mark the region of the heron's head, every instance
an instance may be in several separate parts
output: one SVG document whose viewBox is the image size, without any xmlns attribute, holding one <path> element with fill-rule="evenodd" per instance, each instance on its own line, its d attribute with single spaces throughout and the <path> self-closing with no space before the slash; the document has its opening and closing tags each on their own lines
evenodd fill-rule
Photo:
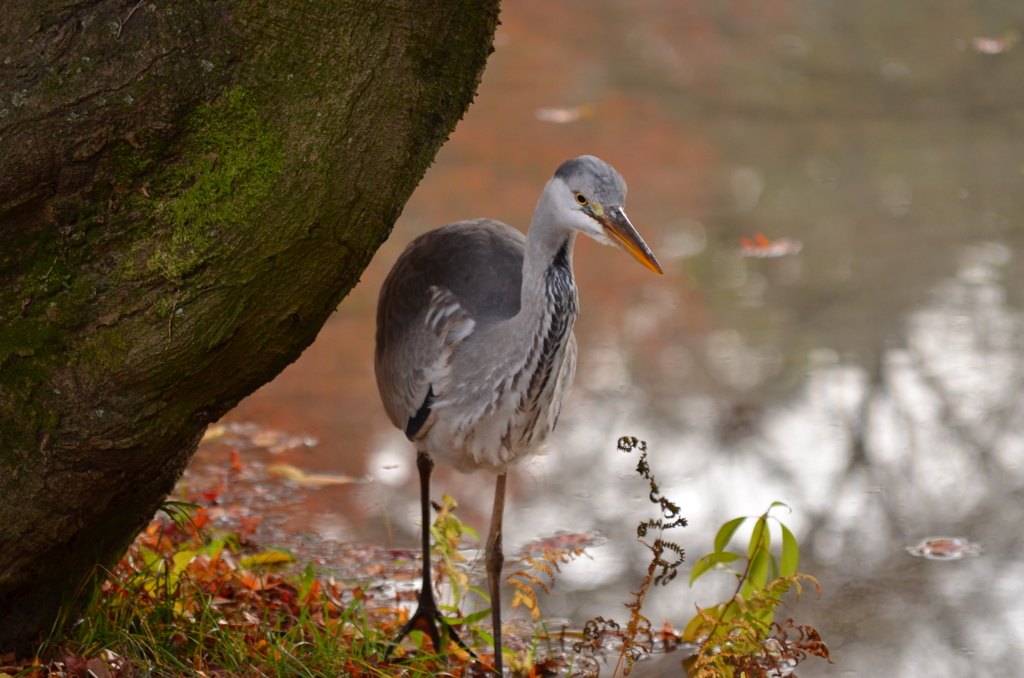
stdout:
<svg viewBox="0 0 1024 678">
<path fill-rule="evenodd" d="M 662 270 L 654 256 L 627 218 L 623 209 L 627 190 L 624 179 L 612 166 L 596 157 L 586 155 L 565 162 L 558 168 L 552 180 L 558 216 L 565 225 L 583 233 L 602 243 L 622 247 L 648 268 L 660 274 Z"/>
</svg>

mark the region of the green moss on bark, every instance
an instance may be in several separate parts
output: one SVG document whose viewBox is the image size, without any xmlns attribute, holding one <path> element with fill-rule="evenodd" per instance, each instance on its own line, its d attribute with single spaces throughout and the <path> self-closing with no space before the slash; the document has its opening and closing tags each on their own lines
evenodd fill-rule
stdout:
<svg viewBox="0 0 1024 678">
<path fill-rule="evenodd" d="M 148 270 L 160 272 L 169 280 L 177 281 L 192 270 L 207 256 L 217 230 L 246 225 L 284 167 L 282 136 L 261 120 L 251 98 L 243 89 L 235 88 L 216 103 L 198 108 L 189 123 L 190 141 L 179 163 L 168 170 L 160 180 L 166 196 L 155 206 L 155 216 L 158 222 L 169 226 L 170 235 L 157 246 L 148 262 Z"/>
</svg>

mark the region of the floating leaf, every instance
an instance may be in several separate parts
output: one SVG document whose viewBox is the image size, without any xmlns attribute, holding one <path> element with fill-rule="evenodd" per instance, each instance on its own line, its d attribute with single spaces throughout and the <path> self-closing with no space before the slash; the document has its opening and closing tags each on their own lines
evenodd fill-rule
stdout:
<svg viewBox="0 0 1024 678">
<path fill-rule="evenodd" d="M 310 487 L 318 487 L 347 484 L 361 481 L 353 476 L 325 474 L 312 474 L 290 464 L 273 464 L 266 468 L 267 472 L 287 479 L 297 484 Z"/>
<path fill-rule="evenodd" d="M 924 540 L 912 546 L 907 546 L 904 550 L 911 555 L 936 560 L 952 560 L 980 555 L 981 551 L 981 544 L 973 543 L 964 538 L 954 537 L 933 537 Z"/>
<path fill-rule="evenodd" d="M 292 555 L 283 551 L 272 550 L 258 553 L 243 557 L 239 562 L 239 567 L 246 569 L 253 568 L 259 566 L 283 564 L 294 560 Z"/>
<path fill-rule="evenodd" d="M 757 233 L 752 239 L 744 236 L 739 237 L 739 256 L 757 258 L 775 258 L 799 253 L 803 247 L 801 242 L 785 238 L 774 241 L 769 240 L 763 233 Z"/>
<path fill-rule="evenodd" d="M 535 118 L 540 121 L 559 124 L 564 124 L 578 121 L 582 118 L 590 117 L 594 115 L 594 109 L 589 106 L 582 106 L 578 107 L 568 107 L 540 108 L 535 110 Z"/>
</svg>

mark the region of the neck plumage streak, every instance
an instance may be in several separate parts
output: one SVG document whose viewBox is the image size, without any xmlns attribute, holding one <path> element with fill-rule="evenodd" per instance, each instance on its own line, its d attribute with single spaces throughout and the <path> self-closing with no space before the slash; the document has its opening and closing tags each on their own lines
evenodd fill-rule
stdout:
<svg viewBox="0 0 1024 678">
<path fill-rule="evenodd" d="M 577 294 L 568 257 L 568 240 L 558 251 L 545 274 L 546 309 L 547 331 L 526 391 L 522 396 L 518 409 L 529 416 L 527 424 L 521 429 L 520 441 L 528 446 L 546 437 L 554 427 L 559 413 L 555 411 L 550 428 L 543 426 L 538 430 L 538 418 L 547 413 L 552 404 L 556 382 L 551 379 L 561 369 L 565 354 L 565 349 L 578 311 Z"/>
</svg>

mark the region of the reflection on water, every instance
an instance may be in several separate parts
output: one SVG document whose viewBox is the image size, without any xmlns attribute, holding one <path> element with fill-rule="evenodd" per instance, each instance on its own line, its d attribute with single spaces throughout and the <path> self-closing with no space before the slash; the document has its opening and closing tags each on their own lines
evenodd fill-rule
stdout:
<svg viewBox="0 0 1024 678">
<path fill-rule="evenodd" d="M 800 601 L 792 614 L 821 630 L 836 664 L 801 664 L 799 675 L 1017 676 L 1024 654 L 1024 388 L 1024 118 L 1020 117 L 1024 53 L 1011 32 L 1021 19 L 1016 4 L 726 2 L 519 2 L 505 3 L 498 40 L 476 102 L 440 155 L 362 280 L 300 360 L 228 416 L 320 439 L 282 452 L 276 460 L 315 473 L 373 477 L 375 482 L 309 490 L 296 509 L 281 508 L 281 529 L 342 541 L 414 547 L 417 511 L 412 449 L 382 414 L 372 373 L 373 314 L 380 283 L 402 248 L 417 234 L 452 220 L 490 215 L 524 229 L 543 184 L 561 161 L 587 152 L 619 168 L 630 186 L 628 214 L 667 269 L 658 279 L 621 252 L 581 239 L 574 259 L 581 301 L 577 381 L 549 451 L 515 473 L 506 520 L 508 550 L 562 530 L 605 534 L 610 543 L 568 567 L 545 604 L 547 614 L 581 622 L 598 614 L 619 616 L 647 566 L 647 551 L 634 541 L 636 523 L 648 516 L 647 490 L 614 442 L 623 434 L 647 439 L 662 492 L 681 505 L 691 524 L 679 538 L 691 555 L 707 551 L 717 525 L 734 516 L 760 514 L 776 499 L 794 508 L 787 520 L 805 550 L 801 569 L 822 581 L 824 596 Z M 647 617 L 684 623 L 694 608 L 728 596 L 729 581 L 706 576 L 692 592 L 679 580 L 648 601 Z M 493 481 L 484 475 L 459 476 L 439 469 L 435 489 L 456 496 L 463 520 L 484 527 Z M 914 557 L 904 549 L 946 537 L 980 547 L 980 555 L 945 561 Z M 772 243 L 800 243 L 779 256 L 749 255 Z M 678 661 L 670 656 L 646 669 L 675 671 Z"/>
</svg>

